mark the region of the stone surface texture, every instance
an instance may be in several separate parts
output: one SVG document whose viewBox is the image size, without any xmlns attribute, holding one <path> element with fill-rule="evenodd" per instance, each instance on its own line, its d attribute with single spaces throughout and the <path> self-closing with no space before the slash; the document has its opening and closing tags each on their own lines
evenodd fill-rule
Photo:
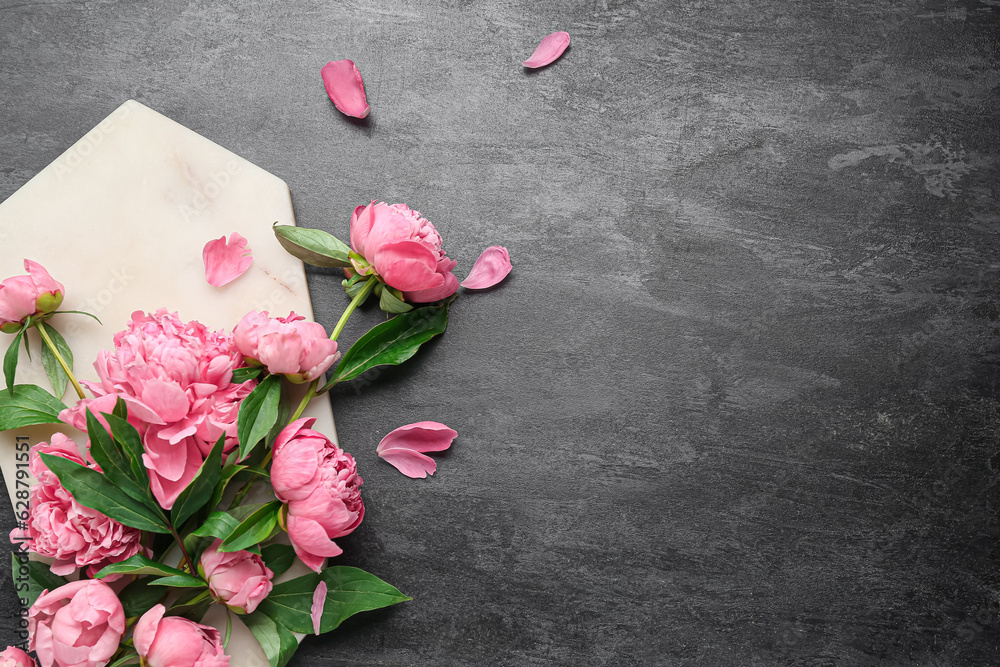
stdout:
<svg viewBox="0 0 1000 667">
<path fill-rule="evenodd" d="M 1000 104 L 1000 4 L 985 0 L 779 2 L 775 0 L 528 2 L 117 2 L 41 3 L 0 1 L 0 199 L 9 196 L 127 98 L 149 106 L 284 179 L 291 189 L 297 223 L 345 236 L 351 210 L 373 198 L 412 205 L 437 225 L 462 278 L 487 244 L 507 245 L 515 270 L 499 289 L 459 296 L 448 331 L 404 367 L 362 377 L 332 395 L 340 441 L 359 460 L 368 512 L 337 561 L 370 569 L 414 598 L 413 602 L 354 618 L 328 637 L 307 639 L 291 665 L 804 665 L 983 665 L 1000 663 L 1000 403 L 1000 332 L 997 108 Z M 431 479 L 412 481 L 377 459 L 374 446 L 393 427 L 424 419 L 445 422 L 460 434 Z M 341 116 L 322 90 L 321 65 L 351 58 L 364 76 L 372 115 L 363 122 Z M 347 302 L 334 271 L 308 271 L 316 318 L 330 328 Z M 520 66 L 544 34 L 569 31 L 573 44 L 556 64 L 531 73 Z M 381 317 L 368 307 L 352 320 L 341 340 L 351 341 Z M 17 608 L 4 560 L 0 559 L 4 606 Z M 0 617 L 0 632 L 12 636 L 19 620 L 12 611 Z"/>
</svg>

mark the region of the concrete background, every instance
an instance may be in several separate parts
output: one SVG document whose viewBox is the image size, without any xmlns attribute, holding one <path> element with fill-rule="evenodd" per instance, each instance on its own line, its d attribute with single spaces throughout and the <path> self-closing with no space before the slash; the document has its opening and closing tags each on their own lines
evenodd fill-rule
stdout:
<svg viewBox="0 0 1000 667">
<path fill-rule="evenodd" d="M 394 608 L 354 618 L 332 635 L 307 640 L 292 665 L 980 665 L 1000 663 L 1000 574 L 998 563 L 1000 321 L 997 184 L 1000 4 L 987 0 L 780 2 L 775 0 L 530 2 L 204 2 L 0 2 L 0 200 L 11 194 L 119 104 L 132 97 L 282 177 L 291 186 L 298 223 L 346 236 L 350 210 L 372 198 L 410 203 L 436 224 L 463 277 L 483 246 L 507 245 L 516 268 L 502 288 L 459 298 L 447 333 L 406 366 L 343 387 L 332 396 L 340 439 L 360 462 L 368 514 L 337 562 L 366 567 L 416 599 Z M 376 458 L 375 445 L 391 428 L 420 419 L 442 420 L 461 434 L 431 480 L 409 480 Z M 318 73 L 325 61 L 352 58 L 365 77 L 372 114 L 367 122 L 348 121 L 328 101 Z M 330 328 L 347 302 L 336 275 L 316 270 L 309 275 L 317 319 Z M 536 73 L 520 67 L 542 36 L 557 29 L 571 32 L 573 44 L 560 61 Z M 380 318 L 370 307 L 354 320 L 342 340 L 351 341 Z M 15 609 L 7 562 L 0 558 L 0 604 Z M 0 632 L 12 634 L 16 617 L 3 615 Z"/>
</svg>

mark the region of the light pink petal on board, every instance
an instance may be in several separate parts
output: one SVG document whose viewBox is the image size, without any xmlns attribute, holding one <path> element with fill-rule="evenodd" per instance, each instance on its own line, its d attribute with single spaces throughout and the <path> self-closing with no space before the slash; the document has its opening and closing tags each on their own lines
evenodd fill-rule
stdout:
<svg viewBox="0 0 1000 667">
<path fill-rule="evenodd" d="M 310 612 L 314 634 L 320 634 L 320 628 L 322 616 L 325 607 L 326 597 L 328 590 L 326 582 L 321 580 L 319 584 L 314 592 Z"/>
<path fill-rule="evenodd" d="M 326 91 L 338 110 L 346 115 L 358 118 L 364 118 L 368 116 L 370 109 L 367 103 L 363 81 L 360 72 L 353 61 L 346 59 L 338 61 L 329 62 L 321 68 L 321 75 Z"/>
<path fill-rule="evenodd" d="M 247 247 L 247 239 L 234 231 L 230 236 L 227 244 L 225 236 L 210 241 L 204 246 L 203 255 L 207 282 L 217 287 L 225 285 L 242 275 L 252 263 L 251 249 Z"/>
<path fill-rule="evenodd" d="M 523 62 L 524 66 L 530 68 L 539 68 L 550 64 L 559 58 L 570 44 L 570 35 L 564 31 L 558 31 L 545 36 L 537 47 L 529 59 Z"/>
<path fill-rule="evenodd" d="M 499 283 L 509 274 L 512 269 L 508 250 L 502 246 L 490 246 L 484 250 L 476 261 L 469 275 L 460 285 L 470 289 L 483 289 L 491 287 Z"/>
<path fill-rule="evenodd" d="M 377 447 L 377 454 L 407 476 L 413 478 L 424 478 L 437 470 L 435 461 L 420 452 L 447 450 L 457 435 L 456 431 L 439 422 L 423 421 L 397 428 L 385 436 Z"/>
</svg>

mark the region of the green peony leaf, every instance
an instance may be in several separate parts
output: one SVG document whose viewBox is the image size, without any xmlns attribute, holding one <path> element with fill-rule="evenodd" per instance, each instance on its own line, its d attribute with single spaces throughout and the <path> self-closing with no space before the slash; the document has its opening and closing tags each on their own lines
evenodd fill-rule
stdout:
<svg viewBox="0 0 1000 667">
<path fill-rule="evenodd" d="M 286 251 L 304 262 L 318 267 L 335 268 L 343 268 L 352 266 L 349 257 L 350 248 L 334 236 L 322 230 L 274 224 L 272 228 L 279 242 Z"/>
<path fill-rule="evenodd" d="M 241 619 L 258 640 L 268 659 L 270 667 L 283 667 L 287 664 L 298 648 L 299 644 L 293 633 L 263 613 L 257 612 L 241 617 Z"/>
<path fill-rule="evenodd" d="M 293 546 L 277 543 L 265 546 L 261 548 L 261 554 L 264 561 L 268 568 L 271 569 L 275 577 L 279 576 L 288 570 L 294 562 L 296 557 Z"/>
<path fill-rule="evenodd" d="M 174 525 L 178 527 L 183 526 L 184 522 L 196 512 L 202 509 L 213 495 L 221 476 L 222 456 L 223 447 L 226 439 L 225 433 L 223 433 L 199 468 L 195 476 L 188 485 L 178 496 L 171 510 L 171 519 Z"/>
<path fill-rule="evenodd" d="M 27 560 L 27 553 L 24 561 L 12 552 L 12 577 L 14 584 L 14 589 L 18 597 L 27 601 L 26 607 L 30 607 L 45 590 L 51 591 L 68 583 L 66 579 L 51 572 L 49 565 L 39 561 Z"/>
<path fill-rule="evenodd" d="M 245 459 L 256 446 L 270 431 L 275 424 L 279 415 L 281 392 L 281 375 L 269 375 L 244 399 L 239 409 L 237 425 L 240 453 L 240 460 Z"/>
<path fill-rule="evenodd" d="M 106 479 L 134 499 L 153 509 L 157 506 L 151 497 L 147 478 L 142 485 L 135 477 L 134 472 L 120 449 L 116 447 L 112 437 L 91 411 L 87 408 L 86 413 L 87 432 L 90 444 L 90 453 L 95 462 L 100 466 Z"/>
<path fill-rule="evenodd" d="M 264 366 L 248 367 L 242 367 L 233 370 L 231 382 L 234 384 L 242 384 L 242 383 L 258 377 L 264 370 Z"/>
<path fill-rule="evenodd" d="M 94 577 L 100 579 L 113 574 L 146 575 L 171 576 L 178 575 L 186 575 L 184 571 L 171 567 L 140 554 L 137 554 L 127 559 L 104 567 Z"/>
<path fill-rule="evenodd" d="M 11 392 L 0 392 L 0 431 L 13 429 L 38 424 L 59 423 L 58 414 L 63 410 L 68 409 L 66 405 L 37 385 L 14 385 Z"/>
<path fill-rule="evenodd" d="M 70 380 L 48 345 L 43 344 L 41 353 L 43 367 L 53 389 L 55 396 L 61 398 L 65 393 Z M 53 327 L 44 321 L 38 325 L 44 329 L 72 372 L 73 366 L 73 356 L 70 348 L 60 333 Z"/>
<path fill-rule="evenodd" d="M 229 552 L 243 550 L 256 545 L 268 538 L 277 524 L 278 515 L 283 505 L 278 499 L 262 506 L 244 519 L 239 524 L 222 543 L 219 547 L 219 552 Z"/>
</svg>

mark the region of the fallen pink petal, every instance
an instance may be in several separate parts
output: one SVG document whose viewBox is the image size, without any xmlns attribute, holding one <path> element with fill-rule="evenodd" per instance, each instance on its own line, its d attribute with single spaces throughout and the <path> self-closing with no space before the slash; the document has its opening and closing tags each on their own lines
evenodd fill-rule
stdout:
<svg viewBox="0 0 1000 667">
<path fill-rule="evenodd" d="M 364 85 L 361 74 L 353 61 L 346 59 L 338 61 L 329 62 L 321 68 L 321 74 L 327 94 L 338 110 L 346 115 L 358 118 L 364 118 L 368 116 L 370 109 L 367 103 Z"/>
<path fill-rule="evenodd" d="M 207 282 L 217 287 L 226 285 L 245 273 L 253 261 L 251 249 L 247 247 L 247 239 L 234 231 L 230 236 L 227 244 L 225 236 L 210 241 L 204 246 L 203 257 Z"/>
<path fill-rule="evenodd" d="M 530 68 L 538 68 L 546 66 L 558 59 L 570 44 L 570 35 L 564 31 L 557 31 L 546 36 L 538 45 L 529 59 L 523 62 L 524 66 Z"/>
<path fill-rule="evenodd" d="M 425 478 L 436 471 L 436 462 L 422 452 L 443 451 L 449 448 L 452 442 L 457 436 L 457 432 L 442 423 L 430 421 L 422 421 L 397 428 L 383 438 L 377 448 L 377 454 L 405 475 L 412 478 Z"/>
<path fill-rule="evenodd" d="M 325 607 L 326 597 L 328 590 L 326 582 L 321 580 L 314 592 L 310 612 L 314 634 L 320 635 L 320 630 L 322 615 Z"/>
<path fill-rule="evenodd" d="M 512 268 L 508 250 L 502 246 L 490 246 L 484 250 L 476 261 L 469 275 L 460 285 L 466 288 L 471 289 L 484 289 L 494 286 L 499 283 L 511 272 Z"/>
</svg>

